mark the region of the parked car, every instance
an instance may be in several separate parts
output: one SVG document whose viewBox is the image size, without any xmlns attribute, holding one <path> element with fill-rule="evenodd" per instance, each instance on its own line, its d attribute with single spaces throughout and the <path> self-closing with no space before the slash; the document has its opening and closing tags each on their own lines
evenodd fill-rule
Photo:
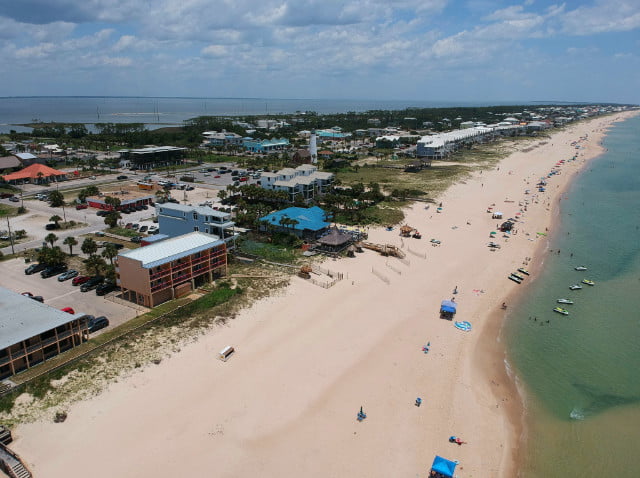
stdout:
<svg viewBox="0 0 640 478">
<path fill-rule="evenodd" d="M 148 205 L 143 205 L 141 206 L 143 210 L 148 210 Z"/>
<path fill-rule="evenodd" d="M 96 180 L 96 176 L 90 176 L 89 179 L 92 180 Z"/>
<path fill-rule="evenodd" d="M 221 178 L 221 176 L 219 175 L 215 175 L 214 178 Z"/>
<path fill-rule="evenodd" d="M 61 226 L 59 224 L 55 223 L 47 223 L 45 227 L 46 230 L 56 230 L 61 228 Z"/>
<path fill-rule="evenodd" d="M 23 292 L 21 295 L 28 297 L 34 300 L 38 301 L 42 303 L 44 302 L 44 300 L 42 296 L 36 296 L 34 295 L 30 292 Z"/>
<path fill-rule="evenodd" d="M 105 235 L 106 234 L 102 231 L 97 231 L 93 233 L 95 234 L 93 235 L 95 235 L 99 237 L 104 237 Z"/>
<path fill-rule="evenodd" d="M 135 230 L 136 230 L 140 227 L 138 223 L 134 223 L 132 226 L 132 229 Z"/>
<path fill-rule="evenodd" d="M 0 199 L 6 199 L 12 197 L 13 195 L 12 193 L 8 193 L 4 192 L 6 193 L 0 193 Z"/>
<path fill-rule="evenodd" d="M 158 232 L 158 227 L 153 225 L 151 227 L 150 225 L 147 231 L 148 234 L 154 234 Z"/>
<path fill-rule="evenodd" d="M 131 242 L 136 243 L 140 243 L 142 239 L 142 236 L 133 236 L 130 240 Z"/>
<path fill-rule="evenodd" d="M 119 180 L 125 180 L 129 178 L 125 175 L 121 175 L 116 178 Z"/>
<path fill-rule="evenodd" d="M 96 213 L 97 216 L 106 216 L 108 213 L 108 211 L 104 210 L 98 210 Z"/>
<path fill-rule="evenodd" d="M 96 295 L 98 296 L 102 296 L 107 294 L 108 293 L 117 289 L 117 285 L 115 283 L 111 282 L 104 282 L 96 287 Z"/>
<path fill-rule="evenodd" d="M 21 200 L 18 197 L 14 196 L 13 196 L 8 199 L 12 202 L 18 202 Z"/>
<path fill-rule="evenodd" d="M 62 282 L 70 279 L 74 278 L 80 274 L 77 270 L 72 269 L 63 273 L 59 276 L 58 277 L 58 281 Z"/>
<path fill-rule="evenodd" d="M 249 179 L 246 177 L 242 177 L 238 180 L 241 182 L 245 182 Z"/>
<path fill-rule="evenodd" d="M 47 267 L 47 264 L 41 263 L 35 263 L 37 264 L 32 264 L 25 269 L 25 273 L 26 275 L 30 275 L 43 270 Z"/>
<path fill-rule="evenodd" d="M 46 268 L 40 273 L 42 278 L 48 278 L 59 274 L 63 272 L 67 271 L 67 265 L 65 264 L 56 264 L 58 265 L 53 265 Z"/>
<path fill-rule="evenodd" d="M 187 186 L 186 189 L 187 191 L 191 191 L 195 189 L 193 186 Z"/>
<path fill-rule="evenodd" d="M 139 232 L 143 233 L 148 231 L 148 226 L 144 225 L 139 228 Z"/>
<path fill-rule="evenodd" d="M 112 242 L 105 241 L 104 243 L 104 247 L 105 246 L 109 244 L 113 245 L 117 250 L 121 249 L 125 246 L 123 244 Z"/>
<path fill-rule="evenodd" d="M 100 276 L 96 276 L 92 277 L 81 286 L 81 292 L 87 292 L 94 289 L 100 284 L 104 281 L 104 277 Z"/>
<path fill-rule="evenodd" d="M 89 332 L 95 332 L 99 330 L 108 326 L 109 326 L 109 322 L 107 318 L 104 316 L 100 316 L 89 320 L 88 324 L 88 328 Z"/>
<path fill-rule="evenodd" d="M 74 315 L 75 313 L 74 309 L 71 307 L 65 307 L 60 310 L 70 314 Z"/>
<path fill-rule="evenodd" d="M 90 276 L 83 275 L 75 277 L 72 281 L 72 285 L 77 286 L 86 283 L 89 279 L 90 281 Z"/>
<path fill-rule="evenodd" d="M 132 229 L 133 225 L 133 223 L 128 223 L 125 225 L 125 229 Z"/>
<path fill-rule="evenodd" d="M 86 204 L 77 204 L 76 206 L 76 210 L 88 209 L 88 205 Z"/>
</svg>

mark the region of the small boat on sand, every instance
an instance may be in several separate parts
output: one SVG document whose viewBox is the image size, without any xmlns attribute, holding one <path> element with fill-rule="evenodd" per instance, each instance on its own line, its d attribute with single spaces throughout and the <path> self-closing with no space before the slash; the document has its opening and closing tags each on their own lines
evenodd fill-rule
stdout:
<svg viewBox="0 0 640 478">
<path fill-rule="evenodd" d="M 517 284 L 521 284 L 522 282 L 522 280 L 517 277 L 513 275 L 511 275 L 507 277 L 509 278 L 509 279 L 517 283 Z"/>
<path fill-rule="evenodd" d="M 530 275 L 529 271 L 526 269 L 522 268 L 518 268 L 517 271 L 528 276 Z"/>
<path fill-rule="evenodd" d="M 569 287 L 572 290 L 577 290 L 582 289 L 582 286 L 578 284 L 574 284 Z"/>
<path fill-rule="evenodd" d="M 574 304 L 574 301 L 570 299 L 562 298 L 561 299 L 557 299 L 557 303 L 566 304 Z"/>
<path fill-rule="evenodd" d="M 587 267 L 585 266 L 579 266 L 575 267 L 575 270 L 578 271 L 586 271 L 587 269 Z"/>
<path fill-rule="evenodd" d="M 569 315 L 569 313 L 567 310 L 560 307 L 556 307 L 552 310 L 555 312 L 559 313 L 563 315 Z"/>
<path fill-rule="evenodd" d="M 582 283 L 587 285 L 594 286 L 595 284 L 595 282 L 591 280 L 587 279 L 583 279 L 582 282 Z"/>
<path fill-rule="evenodd" d="M 516 273 L 512 273 L 511 275 L 521 280 L 521 281 L 524 280 L 525 277 L 521 275 Z"/>
</svg>

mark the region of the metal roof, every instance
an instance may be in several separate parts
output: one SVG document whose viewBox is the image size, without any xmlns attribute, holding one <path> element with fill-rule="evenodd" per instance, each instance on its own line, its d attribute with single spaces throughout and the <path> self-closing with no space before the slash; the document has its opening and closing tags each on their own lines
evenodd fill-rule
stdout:
<svg viewBox="0 0 640 478">
<path fill-rule="evenodd" d="M 2 313 L 0 317 L 0 350 L 57 327 L 84 316 L 84 312 L 73 315 L 4 288 L 0 287 L 0 309 Z"/>
<path fill-rule="evenodd" d="M 203 251 L 225 243 L 218 236 L 199 232 L 192 232 L 153 244 L 119 254 L 119 257 L 125 257 L 140 262 L 143 268 L 152 268 L 190 255 L 198 252 Z"/>
<path fill-rule="evenodd" d="M 202 216 L 211 216 L 221 218 L 230 218 L 232 214 L 214 209 L 212 207 L 206 206 L 196 206 L 184 205 L 172 203 L 164 203 L 162 204 L 156 204 L 157 211 L 163 210 L 163 214 L 165 211 L 178 211 L 187 213 L 191 213 L 195 212 Z"/>
</svg>

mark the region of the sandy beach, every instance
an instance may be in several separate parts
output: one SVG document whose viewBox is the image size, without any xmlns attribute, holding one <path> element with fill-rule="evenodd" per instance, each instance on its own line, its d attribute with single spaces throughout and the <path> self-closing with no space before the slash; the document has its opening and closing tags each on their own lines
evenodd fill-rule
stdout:
<svg viewBox="0 0 640 478">
<path fill-rule="evenodd" d="M 148 365 L 108 386 L 102 394 L 69 407 L 67 421 L 57 424 L 49 420 L 18 426 L 12 448 L 27 462 L 36 477 L 194 477 L 355 477 L 426 476 L 435 454 L 460 462 L 456 474 L 461 477 L 514 477 L 522 432 L 522 411 L 515 386 L 505 371 L 504 350 L 498 339 L 503 317 L 501 303 L 514 301 L 542 265 L 565 188 L 587 162 L 602 152 L 601 139 L 611 123 L 636 113 L 623 113 L 582 122 L 524 144 L 498 165 L 448 189 L 441 198 L 442 212 L 418 202 L 406 211 L 406 223 L 422 232 L 422 239 L 401 238 L 398 230 L 370 229 L 369 242 L 397 245 L 407 254 L 403 261 L 368 250 L 352 259 L 326 260 L 322 266 L 344 274 L 344 279 L 328 290 L 296 277 L 287 288 L 241 312 L 236 319 L 210 331 L 158 365 Z M 498 222 L 486 210 L 491 205 L 506 217 L 520 218 L 511 237 L 496 236 L 501 248 L 493 251 L 486 247 Z M 455 320 L 470 321 L 473 330 L 465 333 L 439 317 L 440 301 L 454 297 L 459 307 Z M 535 184 L 561 160 L 568 160 L 550 180 L 545 192 L 538 192 Z M 532 275 L 521 286 L 506 278 L 519 267 L 527 267 Z M 238 350 L 227 363 L 216 359 L 219 351 L 229 344 Z M 460 446 L 447 442 L 452 434 L 468 442 Z M 359 423 L 355 416 L 362 406 L 368 417 Z M 423 398 L 420 408 L 414 404 L 417 397 Z M 429 342 L 429 354 L 421 350 Z"/>
</svg>

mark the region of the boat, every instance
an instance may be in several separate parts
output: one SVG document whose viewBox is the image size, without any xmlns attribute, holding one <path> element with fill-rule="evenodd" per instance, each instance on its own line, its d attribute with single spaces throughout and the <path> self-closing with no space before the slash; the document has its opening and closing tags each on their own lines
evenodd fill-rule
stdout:
<svg viewBox="0 0 640 478">
<path fill-rule="evenodd" d="M 559 299 L 557 299 L 557 303 L 566 304 L 574 304 L 574 301 L 569 299 L 563 298 Z"/>
<path fill-rule="evenodd" d="M 595 282 L 591 280 L 587 279 L 583 279 L 582 282 L 582 283 L 592 286 L 596 285 L 595 284 Z"/>
<path fill-rule="evenodd" d="M 585 266 L 576 266 L 574 269 L 577 271 L 586 271 L 587 269 L 587 267 Z"/>
<path fill-rule="evenodd" d="M 563 315 L 569 315 L 569 313 L 567 310 L 560 307 L 556 307 L 552 310 Z"/>
<path fill-rule="evenodd" d="M 516 273 L 512 273 L 511 275 L 521 280 L 521 281 L 524 280 L 524 276 L 521 275 Z"/>
<path fill-rule="evenodd" d="M 529 271 L 526 269 L 522 268 L 518 268 L 517 271 L 528 276 L 530 275 Z"/>
<path fill-rule="evenodd" d="M 582 289 L 582 286 L 578 284 L 575 284 L 568 287 L 572 290 L 577 290 Z"/>
<path fill-rule="evenodd" d="M 517 277 L 513 275 L 508 276 L 509 279 L 519 284 L 521 284 L 522 280 Z"/>
</svg>

